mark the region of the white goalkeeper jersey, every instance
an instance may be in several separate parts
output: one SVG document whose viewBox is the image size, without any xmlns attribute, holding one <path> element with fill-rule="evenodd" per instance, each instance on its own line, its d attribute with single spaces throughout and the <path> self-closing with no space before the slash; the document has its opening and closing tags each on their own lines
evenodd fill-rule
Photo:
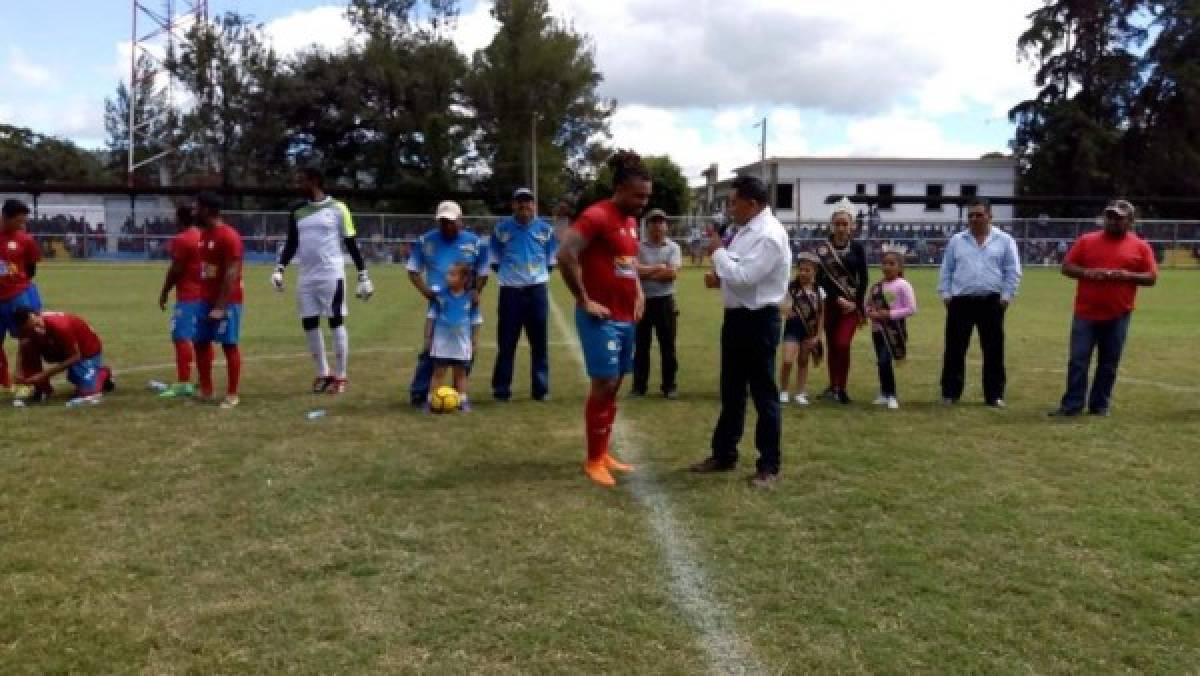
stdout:
<svg viewBox="0 0 1200 676">
<path fill-rule="evenodd" d="M 346 237 L 355 237 L 356 231 L 351 213 L 343 203 L 328 196 L 323 201 L 306 203 L 291 214 L 297 233 L 297 248 L 294 260 L 298 266 L 300 278 L 304 280 L 335 280 L 344 278 L 344 257 L 341 244 Z"/>
</svg>

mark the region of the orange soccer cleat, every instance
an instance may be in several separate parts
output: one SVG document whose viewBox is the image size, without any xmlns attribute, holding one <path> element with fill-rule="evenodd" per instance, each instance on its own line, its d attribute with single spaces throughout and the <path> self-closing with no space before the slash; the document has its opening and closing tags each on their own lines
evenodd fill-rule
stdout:
<svg viewBox="0 0 1200 676">
<path fill-rule="evenodd" d="M 584 473 L 594 482 L 602 486 L 609 487 L 614 487 L 617 483 L 608 470 L 605 461 L 600 460 L 598 461 L 589 461 L 584 466 Z"/>
<path fill-rule="evenodd" d="M 605 454 L 603 461 L 606 468 L 612 470 L 627 473 L 635 471 L 635 467 L 632 465 L 620 462 L 610 454 Z"/>
</svg>

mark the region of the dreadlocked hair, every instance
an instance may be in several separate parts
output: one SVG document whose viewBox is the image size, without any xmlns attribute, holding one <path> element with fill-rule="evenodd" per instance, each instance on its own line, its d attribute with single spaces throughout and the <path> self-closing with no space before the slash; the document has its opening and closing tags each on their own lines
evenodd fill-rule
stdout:
<svg viewBox="0 0 1200 676">
<path fill-rule="evenodd" d="M 631 179 L 650 180 L 651 175 L 638 154 L 630 150 L 618 150 L 607 162 L 613 176 L 612 183 L 614 189 Z"/>
</svg>

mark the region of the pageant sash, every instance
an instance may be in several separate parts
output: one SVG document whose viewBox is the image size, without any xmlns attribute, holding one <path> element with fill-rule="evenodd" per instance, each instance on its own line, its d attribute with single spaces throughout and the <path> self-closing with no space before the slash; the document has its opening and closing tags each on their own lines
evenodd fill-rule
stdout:
<svg viewBox="0 0 1200 676">
<path fill-rule="evenodd" d="M 836 250 L 828 243 L 823 243 L 817 247 L 817 256 L 823 271 L 834 283 L 843 296 L 852 302 L 856 300 L 858 288 L 860 281 L 850 270 Z"/>
<path fill-rule="evenodd" d="M 884 338 L 894 360 L 902 360 L 906 358 L 907 332 L 905 320 L 875 320 L 881 325 Z M 870 298 L 870 303 L 875 309 L 889 311 L 890 307 L 883 291 L 883 283 L 879 282 L 872 286 L 869 294 Z"/>
</svg>

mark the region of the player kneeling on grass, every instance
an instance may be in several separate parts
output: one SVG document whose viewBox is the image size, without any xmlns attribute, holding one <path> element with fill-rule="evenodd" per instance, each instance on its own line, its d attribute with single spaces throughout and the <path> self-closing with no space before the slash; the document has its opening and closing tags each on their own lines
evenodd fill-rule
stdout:
<svg viewBox="0 0 1200 676">
<path fill-rule="evenodd" d="M 454 387 L 459 395 L 459 408 L 463 411 L 471 411 L 467 395 L 469 366 L 474 354 L 482 318 L 477 305 L 473 304 L 472 293 L 466 287 L 473 271 L 467 263 L 459 262 L 451 266 L 446 275 L 447 289 L 434 288 L 435 297 L 429 308 L 426 325 L 426 347 L 435 365 L 430 389 L 436 389 L 444 380 L 446 371 L 450 370 Z"/>
<path fill-rule="evenodd" d="M 112 391 L 115 387 L 110 369 L 102 364 L 102 343 L 90 325 L 79 316 L 56 312 L 38 312 L 23 306 L 12 313 L 13 323 L 20 345 L 20 369 L 16 384 L 33 388 L 32 393 L 23 399 L 24 404 L 45 401 L 54 392 L 50 380 L 63 372 L 76 389 L 72 401 L 98 401 L 103 393 Z M 43 362 L 51 363 L 44 369 Z"/>
<path fill-rule="evenodd" d="M 316 168 L 303 168 L 296 173 L 296 184 L 308 201 L 294 210 L 289 221 L 288 236 L 271 278 L 272 284 L 281 293 L 284 289 L 284 271 L 293 259 L 298 261 L 297 303 L 302 325 L 317 372 L 312 388 L 313 393 L 341 394 L 347 389 L 349 337 L 345 321 L 348 310 L 345 295 L 343 244 L 358 270 L 357 297 L 365 301 L 373 295 L 374 289 L 356 242 L 356 232 L 353 219 L 347 206 L 324 193 L 324 175 Z M 326 357 L 324 339 L 319 325 L 321 316 L 326 317 L 333 337 L 336 368 L 332 375 Z"/>
</svg>

